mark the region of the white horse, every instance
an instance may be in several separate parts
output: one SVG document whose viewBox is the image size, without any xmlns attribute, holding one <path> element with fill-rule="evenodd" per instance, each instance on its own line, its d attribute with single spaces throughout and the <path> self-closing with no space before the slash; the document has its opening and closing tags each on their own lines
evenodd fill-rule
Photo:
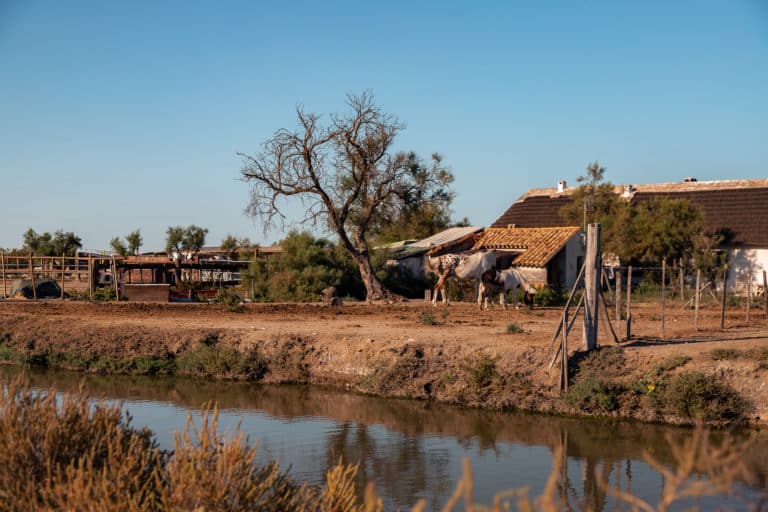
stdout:
<svg viewBox="0 0 768 512">
<path fill-rule="evenodd" d="M 507 304 L 506 299 L 508 290 L 512 290 L 513 302 L 514 308 L 518 310 L 517 297 L 518 287 L 522 286 L 526 293 L 535 294 L 537 290 L 531 285 L 518 269 L 514 268 L 509 268 L 502 271 L 490 270 L 484 273 L 480 280 L 480 285 L 478 295 L 478 307 L 486 309 L 489 309 L 489 298 L 498 293 L 500 296 L 499 302 L 503 309 L 507 310 Z"/>
<path fill-rule="evenodd" d="M 480 281 L 483 273 L 493 268 L 496 261 L 495 253 L 491 252 L 480 252 L 467 255 L 449 254 L 434 257 L 427 255 L 425 262 L 425 270 L 434 273 L 438 275 L 438 280 L 433 291 L 432 304 L 436 306 L 438 298 L 438 294 L 442 293 L 442 302 L 447 304 L 448 300 L 445 291 L 445 287 L 447 279 L 454 276 L 464 280 L 469 280 Z"/>
</svg>

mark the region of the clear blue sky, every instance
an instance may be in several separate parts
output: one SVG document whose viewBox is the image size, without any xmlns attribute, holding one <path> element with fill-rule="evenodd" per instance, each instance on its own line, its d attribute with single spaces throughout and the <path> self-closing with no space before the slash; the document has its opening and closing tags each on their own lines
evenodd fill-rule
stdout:
<svg viewBox="0 0 768 512">
<path fill-rule="evenodd" d="M 599 160 L 613 183 L 676 181 L 688 175 L 704 179 L 768 177 L 768 3 L 762 0 L 605 2 L 590 1 L 472 2 L 243 2 L 147 1 L 139 2 L 0 0 L 0 247 L 20 247 L 23 230 L 74 230 L 89 250 L 107 249 L 110 238 L 141 228 L 145 239 L 143 250 L 163 248 L 166 226 L 196 224 L 210 229 L 208 244 L 217 244 L 228 232 L 263 244 L 281 239 L 279 231 L 268 234 L 242 213 L 248 198 L 248 186 L 240 181 L 238 151 L 250 153 L 277 128 L 295 126 L 294 108 L 299 101 L 312 111 L 328 113 L 343 109 L 345 93 L 373 90 L 380 105 L 407 124 L 396 149 L 441 153 L 456 175 L 454 218 L 468 217 L 474 225 L 488 225 L 528 188 L 554 186 L 559 178 L 574 183 L 589 161 Z"/>
</svg>

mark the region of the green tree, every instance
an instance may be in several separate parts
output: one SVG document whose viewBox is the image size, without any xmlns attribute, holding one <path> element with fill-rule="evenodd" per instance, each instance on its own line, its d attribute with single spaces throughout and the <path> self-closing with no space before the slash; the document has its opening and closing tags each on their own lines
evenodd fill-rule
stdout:
<svg viewBox="0 0 768 512">
<path fill-rule="evenodd" d="M 114 252 L 121 256 L 121 257 L 125 257 L 129 254 L 129 250 L 126 244 L 118 237 L 113 237 L 110 242 L 110 245 Z"/>
<path fill-rule="evenodd" d="M 130 254 L 134 255 L 138 255 L 140 249 L 143 244 L 143 238 L 141 234 L 140 229 L 136 229 L 127 235 L 125 237 Z"/>
<path fill-rule="evenodd" d="M 701 237 L 704 230 L 704 214 L 700 207 L 686 199 L 656 198 L 649 202 L 633 206 L 633 215 L 625 222 L 628 242 L 624 254 L 617 252 L 625 261 L 646 264 L 658 264 L 665 257 L 671 262 L 681 259 L 688 261 L 693 258 L 697 248 L 702 242 Z"/>
<path fill-rule="evenodd" d="M 297 108 L 299 127 L 295 130 L 281 129 L 263 143 L 260 153 L 253 156 L 240 154 L 244 161 L 241 171 L 242 178 L 251 185 L 251 199 L 246 212 L 261 219 L 266 227 L 285 218 L 284 210 L 287 198 L 295 198 L 303 202 L 305 215 L 299 223 L 328 228 L 338 236 L 339 243 L 355 262 L 366 289 L 366 298 L 370 301 L 393 296 L 377 278 L 370 260 L 368 238 L 385 212 L 401 207 L 403 192 L 421 187 L 430 189 L 444 183 L 449 174 L 440 166 L 430 166 L 424 174 L 414 173 L 414 159 L 407 153 L 391 151 L 395 138 L 404 127 L 395 117 L 382 111 L 373 101 L 371 94 L 365 93 L 359 96 L 349 96 L 347 102 L 350 111 L 342 115 L 332 115 L 327 123 L 323 124 L 319 115 L 305 112 L 301 106 Z"/>
<path fill-rule="evenodd" d="M 241 255 L 241 252 L 251 247 L 252 244 L 248 238 L 237 238 L 229 233 L 221 242 L 220 247 L 221 252 L 230 259 L 239 259 Z"/>
<path fill-rule="evenodd" d="M 594 223 L 601 223 L 604 238 L 608 238 L 613 235 L 609 232 L 614 225 L 614 221 L 626 204 L 615 193 L 614 185 L 605 179 L 606 169 L 596 161 L 586 166 L 586 174 L 576 178 L 580 185 L 571 197 L 572 201 L 563 206 L 560 210 L 560 216 L 568 225 L 581 226 L 586 231 L 587 224 Z"/>
<path fill-rule="evenodd" d="M 125 236 L 125 243 L 119 237 L 115 237 L 110 241 L 110 245 L 114 252 L 123 257 L 130 255 L 138 255 L 140 248 L 143 243 L 143 238 L 139 229 L 137 229 Z"/>
<path fill-rule="evenodd" d="M 193 224 L 185 228 L 180 226 L 168 226 L 166 233 L 166 252 L 170 255 L 175 254 L 174 258 L 176 279 L 177 283 L 181 281 L 181 261 L 182 257 L 191 257 L 198 253 L 204 245 L 208 229 L 199 227 Z"/>
<path fill-rule="evenodd" d="M 276 271 L 274 275 L 270 277 L 270 299 L 277 301 L 291 300 L 304 301 L 316 300 L 324 288 L 339 284 L 341 272 L 333 258 L 333 247 L 327 239 L 313 237 L 309 232 L 291 231 L 285 239 L 280 242 L 284 252 L 277 258 Z"/>
<path fill-rule="evenodd" d="M 54 234 L 47 232 L 39 234 L 30 227 L 23 235 L 24 249 L 32 254 L 42 256 L 74 256 L 77 250 L 82 247 L 81 239 L 72 232 L 65 232 L 61 229 L 54 232 Z"/>
</svg>

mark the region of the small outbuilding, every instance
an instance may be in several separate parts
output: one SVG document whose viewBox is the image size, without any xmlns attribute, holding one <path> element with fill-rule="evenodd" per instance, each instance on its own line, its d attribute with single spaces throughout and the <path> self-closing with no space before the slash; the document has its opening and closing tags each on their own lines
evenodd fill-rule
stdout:
<svg viewBox="0 0 768 512">
<path fill-rule="evenodd" d="M 495 251 L 497 260 L 497 267 L 501 269 L 512 267 L 520 269 L 525 277 L 535 286 L 562 286 L 570 289 L 575 282 L 584 257 L 584 246 L 580 228 L 573 226 L 560 226 L 558 227 L 532 228 L 487 228 L 477 238 L 471 250 L 476 251 Z"/>
</svg>

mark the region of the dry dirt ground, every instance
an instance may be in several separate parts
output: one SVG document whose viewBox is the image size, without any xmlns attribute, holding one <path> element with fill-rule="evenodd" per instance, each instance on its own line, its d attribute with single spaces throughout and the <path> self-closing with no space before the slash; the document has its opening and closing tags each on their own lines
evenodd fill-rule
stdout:
<svg viewBox="0 0 768 512">
<path fill-rule="evenodd" d="M 2 301 L 0 305 L 0 336 L 9 335 L 8 344 L 24 350 L 38 350 L 53 346 L 102 353 L 118 358 L 142 355 L 177 354 L 196 345 L 207 336 L 216 335 L 222 344 L 242 350 L 256 348 L 280 363 L 272 365 L 266 381 L 303 381 L 382 395 L 417 398 L 472 405 L 565 413 L 574 412 L 559 398 L 557 369 L 547 370 L 554 353 L 550 344 L 562 311 L 556 308 L 480 311 L 473 304 L 455 303 L 434 307 L 419 300 L 389 305 L 346 303 L 339 308 L 315 304 L 247 304 L 240 313 L 212 304 L 159 304 Z M 747 358 L 714 360 L 710 351 L 720 348 L 748 349 L 768 346 L 768 322 L 762 309 L 753 310 L 750 324 L 746 324 L 745 309 L 728 311 L 724 330 L 720 330 L 720 310 L 703 309 L 698 333 L 693 327 L 693 312 L 676 304 L 667 304 L 665 338 L 660 340 L 660 310 L 657 304 L 633 304 L 633 339 L 620 342 L 629 376 L 642 375 L 660 361 L 680 354 L 692 358 L 683 368 L 714 375 L 754 403 L 753 420 L 764 422 L 768 417 L 768 364 Z M 570 351 L 578 349 L 582 340 L 577 324 L 569 338 Z M 664 419 L 624 409 L 613 414 L 656 420 Z M 600 336 L 600 345 L 615 345 L 603 321 Z M 497 374 L 482 367 L 482 362 L 494 361 Z M 509 334 L 508 325 L 517 324 L 523 332 Z M 613 322 L 620 337 L 624 331 L 624 323 Z"/>
</svg>

